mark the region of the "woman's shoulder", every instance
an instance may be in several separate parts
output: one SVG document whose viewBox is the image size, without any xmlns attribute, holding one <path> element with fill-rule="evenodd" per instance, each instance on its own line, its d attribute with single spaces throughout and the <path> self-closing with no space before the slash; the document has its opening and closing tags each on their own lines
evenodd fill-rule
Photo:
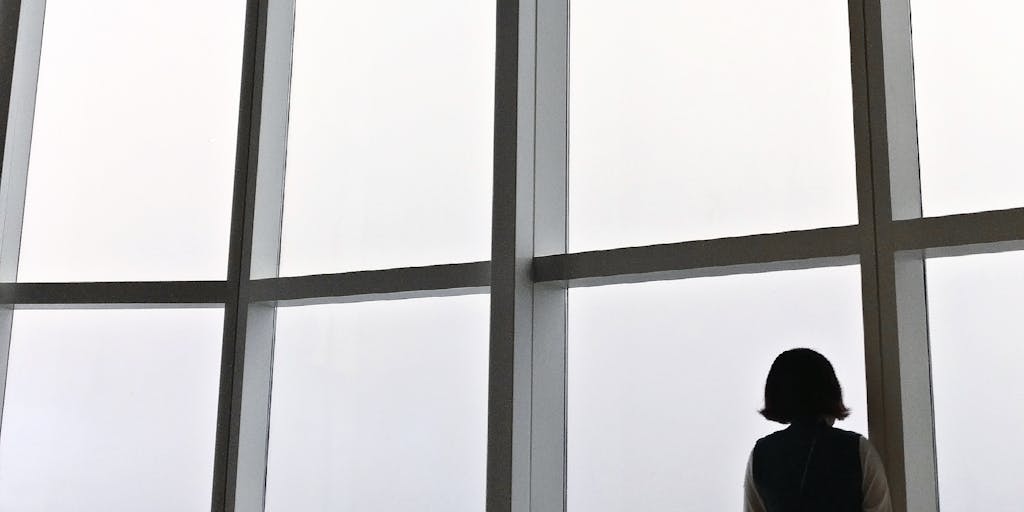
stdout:
<svg viewBox="0 0 1024 512">
<path fill-rule="evenodd" d="M 840 436 L 845 439 L 850 443 L 856 442 L 861 460 L 863 461 L 874 458 L 878 458 L 877 452 L 870 440 L 862 434 L 832 427 L 832 430 L 836 436 Z"/>
<path fill-rule="evenodd" d="M 840 428 L 832 427 L 829 429 L 834 435 L 838 436 L 851 439 L 857 439 L 861 442 L 865 442 L 868 440 L 863 435 L 857 432 L 842 429 Z"/>
</svg>

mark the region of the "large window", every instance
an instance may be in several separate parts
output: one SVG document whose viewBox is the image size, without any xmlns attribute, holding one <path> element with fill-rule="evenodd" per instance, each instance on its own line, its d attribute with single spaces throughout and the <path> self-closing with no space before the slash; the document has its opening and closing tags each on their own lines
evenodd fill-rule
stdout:
<svg viewBox="0 0 1024 512">
<path fill-rule="evenodd" d="M 47 0 L 37 84 L 18 280 L 23 281 L 121 281 L 226 278 L 232 181 L 238 116 L 238 78 L 241 71 L 245 1 L 163 0 L 140 2 L 132 0 Z M 36 2 L 24 1 L 27 10 Z"/>
<path fill-rule="evenodd" d="M 1013 405 L 1024 388 L 1012 365 L 1023 355 L 1014 314 L 1020 303 L 1024 213 L 1016 155 L 1022 142 L 1021 76 L 1011 64 L 1022 48 L 1012 25 L 1021 9 L 1009 1 L 824 2 L 811 0 L 707 2 L 573 0 L 419 1 L 237 0 L 0 0 L 0 427 L 0 510 L 283 512 L 295 509 L 527 512 L 737 509 L 745 460 L 755 439 L 779 427 L 756 415 L 772 357 L 789 347 L 814 347 L 834 361 L 854 416 L 838 426 L 867 435 L 883 457 L 897 511 L 1012 510 L 1020 498 L 1012 462 L 1024 454 L 1010 438 L 1024 426 Z"/>
<path fill-rule="evenodd" d="M 1021 498 L 1020 480 L 1024 475 L 1017 462 L 1024 454 L 1024 444 L 1009 433 L 1024 430 L 1024 408 L 1018 407 L 1024 395 L 1024 386 L 1019 369 L 1022 351 L 1019 312 L 1024 294 L 1024 257 L 1018 252 L 928 260 L 928 293 L 930 316 L 931 355 L 933 371 L 939 490 L 940 503 L 944 510 L 965 510 L 975 508 L 997 511 L 1014 510 Z"/>
<path fill-rule="evenodd" d="M 482 510 L 485 485 L 487 380 L 487 297 L 469 296 L 285 308 L 279 311 L 276 335 L 266 510 L 370 510 L 413 511 L 437 509 L 468 512 Z"/>
<path fill-rule="evenodd" d="M 3 169 L 0 199 L 0 406 L 0 509 L 33 511 L 240 510 L 480 510 L 484 506 L 487 452 L 490 213 L 494 122 L 495 4 L 483 2 L 368 4 L 306 0 L 171 2 L 27 0 L 0 3 L 3 116 Z"/>
<path fill-rule="evenodd" d="M 297 0 L 287 150 L 287 180 L 281 265 L 283 276 L 487 260 L 489 251 L 494 49 L 494 3 L 469 0 L 374 2 L 336 2 L 317 0 Z"/>
<path fill-rule="evenodd" d="M 567 494 L 569 511 L 663 510 L 676 508 L 741 510 L 743 499 L 736 486 L 755 440 L 781 427 L 762 420 L 756 412 L 763 404 L 763 384 L 770 364 L 781 351 L 798 346 L 814 348 L 834 362 L 852 416 L 836 426 L 860 432 L 867 432 L 862 325 L 860 313 L 860 277 L 856 267 L 833 268 L 574 289 L 569 293 L 567 428 Z"/>
<path fill-rule="evenodd" d="M 602 0 L 571 3 L 569 82 L 570 249 L 589 250 L 839 225 L 856 224 L 855 172 L 847 11 L 843 3 L 803 0 L 769 3 L 753 0 L 702 3 L 635 0 L 626 8 L 620 1 Z"/>
<path fill-rule="evenodd" d="M 1024 206 L 1024 178 L 1018 156 L 1024 148 L 1024 99 L 1017 91 L 1024 89 L 1024 75 L 1018 66 L 1007 64 L 1024 51 L 1024 42 L 1014 21 L 1024 15 L 1024 4 L 1004 0 L 980 0 L 964 9 L 962 3 L 950 0 L 913 0 L 914 70 L 916 81 L 922 188 L 925 215 L 944 215 Z"/>
<path fill-rule="evenodd" d="M 79 510 L 85 512 L 144 510 L 165 511 L 197 511 L 208 510 L 213 471 L 222 309 L 206 309 L 18 311 L 14 316 L 0 442 L 0 509 L 26 511 Z"/>
</svg>

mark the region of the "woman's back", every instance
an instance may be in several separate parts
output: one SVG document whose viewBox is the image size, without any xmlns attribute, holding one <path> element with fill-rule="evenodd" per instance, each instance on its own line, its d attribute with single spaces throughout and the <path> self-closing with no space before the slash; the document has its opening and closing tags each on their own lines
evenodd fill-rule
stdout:
<svg viewBox="0 0 1024 512">
<path fill-rule="evenodd" d="M 803 348 L 789 350 L 779 355 L 770 367 L 765 386 L 765 406 L 760 412 L 767 420 L 790 425 L 786 428 L 757 440 L 748 463 L 745 485 L 745 511 L 752 512 L 889 512 L 891 508 L 887 482 L 880 458 L 868 441 L 859 434 L 831 427 L 835 420 L 848 417 L 849 410 L 842 401 L 842 391 L 831 364 L 824 356 L 810 349 Z"/>
<path fill-rule="evenodd" d="M 787 428 L 760 439 L 756 444 L 751 455 L 751 477 L 766 511 L 811 511 L 862 512 L 862 472 L 860 456 L 860 434 L 830 427 L 824 422 L 793 423 Z"/>
</svg>

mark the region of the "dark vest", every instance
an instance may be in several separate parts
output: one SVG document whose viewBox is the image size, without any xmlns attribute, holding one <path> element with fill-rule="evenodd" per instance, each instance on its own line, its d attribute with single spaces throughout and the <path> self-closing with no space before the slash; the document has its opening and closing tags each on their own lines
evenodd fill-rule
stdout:
<svg viewBox="0 0 1024 512">
<path fill-rule="evenodd" d="M 862 471 L 859 452 L 860 434 L 830 427 L 822 422 L 796 422 L 787 428 L 769 435 L 759 440 L 753 449 L 752 474 L 754 483 L 768 512 L 862 512 Z"/>
</svg>

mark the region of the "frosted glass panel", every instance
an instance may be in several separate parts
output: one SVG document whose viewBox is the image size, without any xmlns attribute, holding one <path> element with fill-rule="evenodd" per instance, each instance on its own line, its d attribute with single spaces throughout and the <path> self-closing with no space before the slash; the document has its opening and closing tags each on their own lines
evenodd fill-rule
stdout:
<svg viewBox="0 0 1024 512">
<path fill-rule="evenodd" d="M 835 426 L 866 434 L 866 406 L 859 267 L 834 268 L 574 289 L 569 292 L 568 333 L 568 511 L 573 512 L 617 512 L 627 510 L 741 510 L 743 478 L 747 459 L 756 439 L 785 426 L 765 420 L 756 412 L 763 404 L 764 380 L 775 357 L 788 348 L 811 347 L 832 360 L 853 415 Z"/>
<path fill-rule="evenodd" d="M 19 281 L 61 281 L 225 279 L 241 75 L 245 0 L 92 0 L 47 0 L 27 193 Z"/>
<path fill-rule="evenodd" d="M 494 90 L 495 2 L 474 0 L 347 2 L 297 0 L 296 10 L 281 275 L 326 273 L 484 260 L 489 259 Z"/>
<path fill-rule="evenodd" d="M 857 222 L 848 16 L 847 3 L 814 0 L 705 2 L 588 0 L 572 2 L 570 30 L 570 247 L 576 251 L 852 224 Z"/>
<path fill-rule="evenodd" d="M 15 311 L 0 443 L 0 510 L 24 512 L 74 511 L 79 512 L 202 512 L 210 510 L 223 316 L 223 309 L 133 310 Z"/>
<path fill-rule="evenodd" d="M 1024 457 L 1024 443 L 1018 434 L 1024 431 L 1024 382 L 1020 367 L 1024 358 L 1024 340 L 1022 336 L 1021 307 L 1024 302 L 1024 252 L 927 260 L 928 302 L 940 505 L 943 511 L 985 510 L 995 512 L 1018 511 L 1024 496 L 1024 470 L 1019 463 Z"/>
<path fill-rule="evenodd" d="M 286 308 L 278 310 L 274 364 L 266 511 L 275 512 L 306 510 L 411 512 L 429 510 L 480 512 L 484 507 L 486 460 L 488 346 L 488 296 L 473 296 Z"/>
<path fill-rule="evenodd" d="M 1024 3 L 1011 0 L 979 0 L 966 3 L 953 0 L 915 0 L 911 2 L 922 189 L 924 215 L 932 216 L 1024 206 L 1024 168 L 1020 156 L 1024 151 L 1024 88 L 1024 70 L 1017 64 L 1024 50 L 1019 21 L 1024 17 Z"/>
</svg>

